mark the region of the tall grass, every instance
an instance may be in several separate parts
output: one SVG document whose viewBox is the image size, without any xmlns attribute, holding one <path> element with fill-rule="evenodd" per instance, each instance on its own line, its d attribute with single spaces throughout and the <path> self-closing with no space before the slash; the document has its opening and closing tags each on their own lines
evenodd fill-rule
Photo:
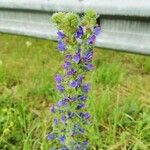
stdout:
<svg viewBox="0 0 150 150">
<path fill-rule="evenodd" d="M 150 59 L 147 59 L 144 63 L 144 68 L 147 73 L 150 73 Z"/>
<path fill-rule="evenodd" d="M 116 63 L 104 63 L 98 67 L 93 74 L 93 77 L 92 77 L 95 83 L 100 83 L 104 85 L 108 85 L 113 86 L 121 82 L 123 78 L 124 72 L 124 71 L 120 64 Z"/>
</svg>

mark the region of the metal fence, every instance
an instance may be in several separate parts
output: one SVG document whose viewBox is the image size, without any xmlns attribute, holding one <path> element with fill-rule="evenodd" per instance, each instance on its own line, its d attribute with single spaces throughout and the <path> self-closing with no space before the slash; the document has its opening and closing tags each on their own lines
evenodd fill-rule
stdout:
<svg viewBox="0 0 150 150">
<path fill-rule="evenodd" d="M 50 18 L 54 12 L 63 11 L 67 12 L 72 11 L 80 13 L 84 11 L 89 8 L 94 9 L 99 15 L 98 23 L 100 24 L 101 28 L 101 35 L 97 38 L 96 45 L 99 47 L 112 49 L 120 51 L 125 51 L 150 55 L 150 0 L 0 0 L 0 32 L 17 34 L 26 35 L 47 39 L 56 40 L 56 29 L 52 23 L 50 22 Z"/>
</svg>

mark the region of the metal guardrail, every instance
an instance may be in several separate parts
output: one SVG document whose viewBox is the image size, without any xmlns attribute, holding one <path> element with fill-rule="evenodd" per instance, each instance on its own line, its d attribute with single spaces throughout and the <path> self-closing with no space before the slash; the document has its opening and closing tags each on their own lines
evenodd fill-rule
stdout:
<svg viewBox="0 0 150 150">
<path fill-rule="evenodd" d="M 97 39 L 96 46 L 104 48 L 108 48 L 120 51 L 126 51 L 135 53 L 139 53 L 147 55 L 150 55 L 150 1 L 146 0 L 70 0 L 11 0 L 0 0 L 0 32 L 26 35 L 54 40 L 56 40 L 56 29 L 52 23 L 50 22 L 50 18 L 53 13 L 59 11 L 74 11 L 80 13 L 85 11 L 86 9 L 91 8 L 95 10 L 99 14 L 99 18 L 101 27 L 101 35 Z"/>
</svg>

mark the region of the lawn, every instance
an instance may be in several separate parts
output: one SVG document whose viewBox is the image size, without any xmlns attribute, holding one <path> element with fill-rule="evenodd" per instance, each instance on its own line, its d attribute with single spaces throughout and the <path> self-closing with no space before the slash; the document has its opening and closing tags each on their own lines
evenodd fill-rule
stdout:
<svg viewBox="0 0 150 150">
<path fill-rule="evenodd" d="M 50 146 L 46 138 L 46 134 L 51 130 L 51 114 L 49 111 L 49 106 L 57 100 L 57 94 L 54 88 L 54 82 L 53 77 L 61 68 L 62 55 L 56 50 L 56 43 L 51 41 L 26 37 L 0 34 L 0 150 L 48 150 Z M 90 143 L 90 150 L 150 150 L 150 68 L 150 57 L 124 53 L 114 52 L 95 48 L 95 51 L 93 63 L 95 66 L 95 70 L 89 74 L 89 78 L 92 88 L 89 94 L 89 99 L 87 103 L 88 109 L 92 116 L 92 122 L 87 136 Z"/>
</svg>

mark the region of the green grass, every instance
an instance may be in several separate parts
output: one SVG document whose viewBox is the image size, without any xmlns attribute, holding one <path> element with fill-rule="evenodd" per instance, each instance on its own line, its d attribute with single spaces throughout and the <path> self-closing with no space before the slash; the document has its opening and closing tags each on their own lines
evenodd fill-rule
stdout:
<svg viewBox="0 0 150 150">
<path fill-rule="evenodd" d="M 104 85 L 108 85 L 112 86 L 116 85 L 122 81 L 123 77 L 125 71 L 122 69 L 120 64 L 116 63 L 104 63 L 98 67 L 97 68 L 93 74 L 93 77 L 92 77 L 94 81 L 93 82 L 97 84 L 99 83 L 100 85 L 100 83 Z"/>
<path fill-rule="evenodd" d="M 150 59 L 147 59 L 144 63 L 144 68 L 147 73 L 150 73 Z"/>
<path fill-rule="evenodd" d="M 60 66 L 62 58 L 61 54 L 56 51 L 56 43 L 45 40 L 1 34 L 0 37 L 0 150 L 47 150 L 50 146 L 45 137 L 45 136 L 51 128 L 51 115 L 49 112 L 49 106 L 57 100 L 57 94 L 54 89 L 54 84 L 53 77 L 56 72 L 60 70 Z M 87 136 L 90 143 L 90 150 L 150 150 L 150 77 L 150 57 L 142 56 L 132 54 L 120 53 L 99 49 L 95 49 L 94 59 L 93 62 L 95 65 L 95 71 L 89 74 L 89 79 L 92 85 L 92 89 L 89 94 L 88 109 L 92 116 L 92 123 L 88 130 Z"/>
</svg>

